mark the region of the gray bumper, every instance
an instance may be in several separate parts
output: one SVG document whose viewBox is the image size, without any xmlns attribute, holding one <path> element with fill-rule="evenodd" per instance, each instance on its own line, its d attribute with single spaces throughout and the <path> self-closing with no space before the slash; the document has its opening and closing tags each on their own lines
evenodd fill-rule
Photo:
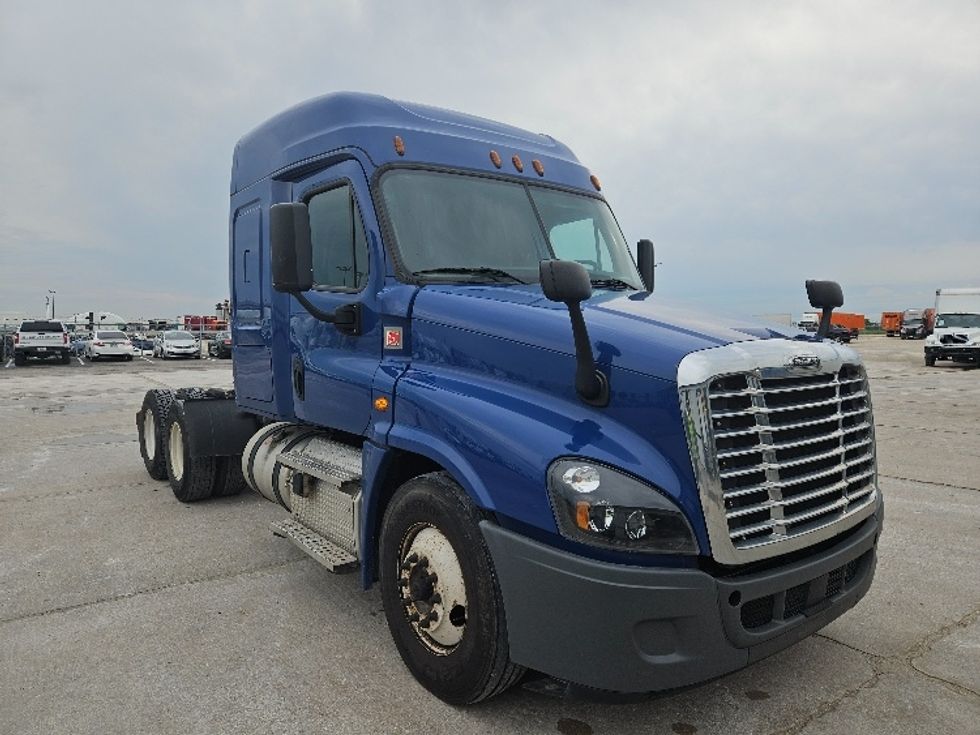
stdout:
<svg viewBox="0 0 980 735">
<path fill-rule="evenodd" d="M 934 357 L 937 359 L 948 359 L 960 362 L 980 362 L 980 348 L 974 347 L 937 345 L 935 346 L 927 346 L 924 348 L 926 357 Z"/>
<path fill-rule="evenodd" d="M 737 577 L 716 578 L 702 571 L 630 566 L 600 562 L 559 551 L 485 521 L 480 524 L 495 566 L 505 605 L 511 660 L 530 668 L 576 684 L 617 692 L 646 692 L 682 687 L 728 673 L 780 650 L 820 629 L 858 602 L 870 586 L 874 573 L 881 509 L 874 515 L 843 541 L 814 557 L 773 569 Z"/>
</svg>

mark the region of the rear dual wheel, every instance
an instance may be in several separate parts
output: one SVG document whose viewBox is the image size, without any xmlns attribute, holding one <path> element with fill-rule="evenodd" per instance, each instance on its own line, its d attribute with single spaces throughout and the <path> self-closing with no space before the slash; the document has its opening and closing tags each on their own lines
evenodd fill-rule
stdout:
<svg viewBox="0 0 980 735">
<path fill-rule="evenodd" d="M 205 456 L 193 457 L 190 450 L 189 433 L 192 429 L 182 400 L 176 400 L 171 409 L 165 444 L 168 476 L 171 488 L 176 498 L 182 502 L 194 502 L 210 498 L 236 495 L 246 487 L 241 467 L 241 456 Z"/>
<path fill-rule="evenodd" d="M 167 480 L 166 456 L 163 443 L 166 430 L 166 424 L 173 401 L 173 390 L 155 389 L 147 392 L 141 409 L 137 414 L 137 427 L 139 436 L 140 450 L 147 472 L 154 480 Z"/>
</svg>

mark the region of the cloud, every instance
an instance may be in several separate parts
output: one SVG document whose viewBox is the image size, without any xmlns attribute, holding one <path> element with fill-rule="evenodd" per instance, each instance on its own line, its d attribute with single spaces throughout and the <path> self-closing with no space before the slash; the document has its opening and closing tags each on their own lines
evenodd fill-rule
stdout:
<svg viewBox="0 0 980 735">
<path fill-rule="evenodd" d="M 970 2 L 568 4 L 564 3 L 174 3 L 160 6 L 94 1 L 89 3 L 4 4 L 0 32 L 0 309 L 30 309 L 47 287 L 72 294 L 79 306 L 142 315 L 205 310 L 227 294 L 226 258 L 228 177 L 234 141 L 262 120 L 303 99 L 337 89 L 359 89 L 459 109 L 552 134 L 568 143 L 599 176 L 629 240 L 651 235 L 665 264 L 657 287 L 667 296 L 698 297 L 708 305 L 756 312 L 801 311 L 802 279 L 819 270 L 861 287 L 864 309 L 902 308 L 900 301 L 980 272 L 975 253 L 980 233 L 980 6 Z M 131 285 L 130 292 L 91 286 L 102 281 Z"/>
</svg>

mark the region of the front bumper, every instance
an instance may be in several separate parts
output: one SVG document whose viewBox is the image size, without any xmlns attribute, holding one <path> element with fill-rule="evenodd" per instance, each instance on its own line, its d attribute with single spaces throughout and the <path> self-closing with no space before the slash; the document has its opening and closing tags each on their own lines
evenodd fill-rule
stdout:
<svg viewBox="0 0 980 735">
<path fill-rule="evenodd" d="M 857 603 L 870 587 L 876 563 L 876 546 L 881 524 L 881 505 L 876 513 L 836 545 L 814 556 L 777 568 L 739 576 L 719 578 L 699 570 L 627 566 L 596 561 L 554 549 L 484 521 L 480 525 L 493 559 L 505 606 L 511 660 L 570 683 L 603 690 L 632 693 L 665 690 L 697 683 L 738 669 L 778 651 L 817 631 Z"/>
<path fill-rule="evenodd" d="M 980 362 L 980 347 L 936 345 L 928 345 L 924 348 L 926 357 L 932 357 L 936 359 L 948 359 L 959 362 Z"/>
</svg>

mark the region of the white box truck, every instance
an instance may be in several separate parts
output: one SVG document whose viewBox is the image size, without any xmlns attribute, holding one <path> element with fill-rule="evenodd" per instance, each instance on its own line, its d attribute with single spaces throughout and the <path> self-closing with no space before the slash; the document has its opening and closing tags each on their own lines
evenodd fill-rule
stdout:
<svg viewBox="0 0 980 735">
<path fill-rule="evenodd" d="M 927 337 L 924 349 L 926 366 L 933 366 L 937 360 L 951 360 L 955 362 L 980 364 L 980 286 L 969 288 L 946 288 L 936 290 L 935 317 L 935 325 L 933 334 Z"/>
</svg>

